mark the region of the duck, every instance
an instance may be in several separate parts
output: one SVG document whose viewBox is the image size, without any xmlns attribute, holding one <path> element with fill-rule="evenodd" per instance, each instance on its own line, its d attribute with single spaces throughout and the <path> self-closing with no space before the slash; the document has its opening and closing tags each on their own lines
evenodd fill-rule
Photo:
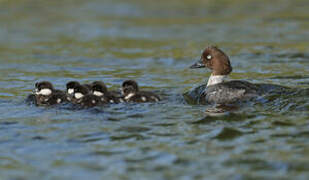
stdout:
<svg viewBox="0 0 309 180">
<path fill-rule="evenodd" d="M 279 85 L 265 84 L 254 84 L 247 81 L 241 80 L 227 80 L 228 76 L 233 70 L 229 58 L 222 50 L 215 46 L 208 46 L 203 52 L 200 59 L 189 67 L 192 69 L 201 68 L 207 68 L 211 70 L 211 74 L 209 78 L 206 86 L 204 85 L 200 86 L 185 94 L 185 99 L 189 99 L 194 101 L 200 104 L 216 104 L 221 105 L 234 104 L 240 102 L 249 101 L 254 98 L 257 98 L 264 94 L 273 90 L 278 90 L 280 91 L 288 88 Z"/>
<path fill-rule="evenodd" d="M 73 95 L 74 93 L 74 88 L 79 85 L 80 85 L 80 83 L 76 81 L 68 81 L 70 82 L 66 83 L 66 91 L 68 95 Z"/>
<path fill-rule="evenodd" d="M 46 106 L 58 104 L 65 102 L 66 102 L 67 98 L 66 97 L 66 93 L 60 90 L 54 88 L 51 82 L 47 81 L 43 81 L 35 83 L 35 87 L 34 96 L 35 104 L 39 106 L 44 105 L 48 105 Z"/>
<path fill-rule="evenodd" d="M 152 92 L 144 91 L 140 91 L 139 88 L 138 84 L 136 81 L 132 80 L 127 80 L 122 83 L 122 89 L 123 99 L 127 102 L 135 102 L 139 103 L 150 102 L 157 102 L 161 100 L 159 96 Z"/>
<path fill-rule="evenodd" d="M 80 83 L 76 81 L 68 81 L 70 82 L 66 83 L 66 89 L 67 99 L 68 101 L 72 101 L 72 100 L 74 93 L 74 88 L 79 85 L 80 85 Z"/>
<path fill-rule="evenodd" d="M 97 106 L 106 103 L 100 100 L 102 99 L 97 96 L 92 94 L 91 93 L 88 87 L 84 85 L 79 84 L 74 87 L 74 92 L 71 99 L 71 103 L 76 105 L 80 105 L 82 107 L 87 107 L 85 108 Z"/>
<path fill-rule="evenodd" d="M 102 81 L 94 81 L 91 86 L 93 96 L 94 95 L 100 97 L 102 102 L 109 103 L 117 103 L 124 102 L 124 99 L 118 95 L 118 92 L 111 91 L 113 92 L 108 91 L 108 90 L 104 82 Z"/>
</svg>

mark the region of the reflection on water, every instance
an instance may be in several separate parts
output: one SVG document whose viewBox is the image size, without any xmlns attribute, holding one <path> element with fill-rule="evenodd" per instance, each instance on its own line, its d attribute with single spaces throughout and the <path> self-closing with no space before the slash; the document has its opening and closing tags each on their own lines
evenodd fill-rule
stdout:
<svg viewBox="0 0 309 180">
<path fill-rule="evenodd" d="M 309 23 L 308 4 L 306 0 L 263 1 L 214 1 L 185 0 L 157 1 L 124 0 L 88 1 L 49 1 L 0 1 L 0 145 L 0 179 L 40 179 L 44 177 L 52 179 L 153 179 L 246 179 L 260 178 L 265 179 L 291 178 L 308 179 L 309 155 L 308 146 L 309 70 L 308 51 Z M 200 51 L 210 44 L 217 45 L 230 55 L 233 68 L 232 79 L 243 79 L 256 83 L 271 83 L 293 88 L 293 92 L 278 96 L 270 96 L 256 103 L 250 104 L 234 112 L 216 116 L 210 116 L 204 113 L 206 106 L 186 103 L 181 94 L 204 83 L 210 72 L 203 70 L 191 70 L 187 68 L 200 57 Z M 118 89 L 125 79 L 136 79 L 143 89 L 155 91 L 163 97 L 163 101 L 155 104 L 119 104 L 96 108 L 77 110 L 65 105 L 54 108 L 29 106 L 23 100 L 30 93 L 36 81 L 48 80 L 54 83 L 57 88 L 64 89 L 65 83 L 71 80 L 86 82 L 102 80 L 112 89 Z"/>
</svg>

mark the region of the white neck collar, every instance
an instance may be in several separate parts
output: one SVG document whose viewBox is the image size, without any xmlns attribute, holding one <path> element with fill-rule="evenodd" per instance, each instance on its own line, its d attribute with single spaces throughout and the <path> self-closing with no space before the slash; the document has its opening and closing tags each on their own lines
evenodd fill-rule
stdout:
<svg viewBox="0 0 309 180">
<path fill-rule="evenodd" d="M 212 73 L 208 80 L 207 86 L 218 84 L 224 82 L 224 81 L 227 76 L 225 75 L 212 75 Z"/>
</svg>

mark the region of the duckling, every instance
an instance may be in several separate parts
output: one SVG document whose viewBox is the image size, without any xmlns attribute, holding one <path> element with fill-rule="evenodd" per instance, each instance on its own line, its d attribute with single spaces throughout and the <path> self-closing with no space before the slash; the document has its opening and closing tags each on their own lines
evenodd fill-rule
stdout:
<svg viewBox="0 0 309 180">
<path fill-rule="evenodd" d="M 74 93 L 72 97 L 71 102 L 74 104 L 78 104 L 82 106 L 83 107 L 91 107 L 98 106 L 102 104 L 104 104 L 99 97 L 92 94 L 91 94 L 89 90 L 86 86 L 82 85 L 76 85 L 74 88 Z"/>
<path fill-rule="evenodd" d="M 80 85 L 80 83 L 76 81 L 71 81 L 67 83 L 66 86 L 66 90 L 68 95 L 73 95 L 74 93 L 74 88 L 79 85 Z"/>
<path fill-rule="evenodd" d="M 152 92 L 144 91 L 140 91 L 138 85 L 136 81 L 132 80 L 127 80 L 123 82 L 122 87 L 122 93 L 126 102 L 136 102 L 140 103 L 147 102 L 156 102 L 160 101 L 160 97 Z"/>
<path fill-rule="evenodd" d="M 37 82 L 35 85 L 35 94 L 34 92 L 35 98 L 35 104 L 38 105 L 50 105 L 59 104 L 65 102 L 67 98 L 66 99 L 66 95 L 63 91 L 55 89 L 54 90 L 53 84 L 48 81 L 40 81 L 42 82 Z"/>
<path fill-rule="evenodd" d="M 79 85 L 81 85 L 79 82 L 75 81 L 71 81 L 66 84 L 66 90 L 68 102 L 69 100 L 70 102 L 74 93 L 74 88 Z M 87 87 L 90 92 L 91 90 L 91 84 L 81 84 L 86 87 Z"/>
<path fill-rule="evenodd" d="M 117 103 L 124 102 L 124 99 L 115 95 L 115 92 L 109 92 L 104 82 L 100 81 L 96 81 L 92 83 L 92 91 L 93 95 L 100 97 L 102 102 L 111 103 Z"/>
</svg>

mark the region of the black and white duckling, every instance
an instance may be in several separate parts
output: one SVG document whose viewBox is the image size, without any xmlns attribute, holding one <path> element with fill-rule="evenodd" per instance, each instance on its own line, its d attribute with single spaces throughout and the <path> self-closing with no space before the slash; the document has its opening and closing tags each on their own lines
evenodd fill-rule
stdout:
<svg viewBox="0 0 309 180">
<path fill-rule="evenodd" d="M 80 83 L 76 81 L 71 81 L 67 83 L 66 86 L 67 100 L 70 101 L 72 100 L 74 93 L 74 88 L 79 85 L 80 85 Z"/>
<path fill-rule="evenodd" d="M 83 85 L 78 85 L 74 87 L 74 92 L 71 101 L 74 104 L 78 104 L 82 106 L 83 107 L 92 107 L 97 106 L 103 104 L 104 104 L 98 96 L 93 95 L 87 87 Z"/>
<path fill-rule="evenodd" d="M 67 83 L 66 86 L 67 90 L 67 94 L 70 96 L 73 96 L 74 90 L 75 87 L 79 85 L 80 85 L 80 83 L 76 81 L 71 81 Z M 86 86 L 91 92 L 91 84 L 83 84 L 81 85 Z"/>
<path fill-rule="evenodd" d="M 66 95 L 63 91 L 55 89 L 54 88 L 52 84 L 48 81 L 40 81 L 42 82 L 37 82 L 35 85 L 35 93 L 34 91 L 35 99 L 35 104 L 38 105 L 51 105 L 58 104 L 62 103 L 66 101 Z"/>
<path fill-rule="evenodd" d="M 160 101 L 160 100 L 159 96 L 151 92 L 143 91 L 139 91 L 139 88 L 137 82 L 133 80 L 127 80 L 123 82 L 122 87 L 122 93 L 126 102 L 136 102 L 140 103 L 147 102 L 156 102 Z"/>
<path fill-rule="evenodd" d="M 76 81 L 71 81 L 67 83 L 66 86 L 66 90 L 68 95 L 73 95 L 74 93 L 74 88 L 79 85 L 80 85 L 80 83 Z"/>
<path fill-rule="evenodd" d="M 107 103 L 117 103 L 124 102 L 124 100 L 123 98 L 116 95 L 117 92 L 109 92 L 104 82 L 100 81 L 96 81 L 92 83 L 92 94 L 96 96 L 100 97 L 101 101 Z"/>
</svg>

